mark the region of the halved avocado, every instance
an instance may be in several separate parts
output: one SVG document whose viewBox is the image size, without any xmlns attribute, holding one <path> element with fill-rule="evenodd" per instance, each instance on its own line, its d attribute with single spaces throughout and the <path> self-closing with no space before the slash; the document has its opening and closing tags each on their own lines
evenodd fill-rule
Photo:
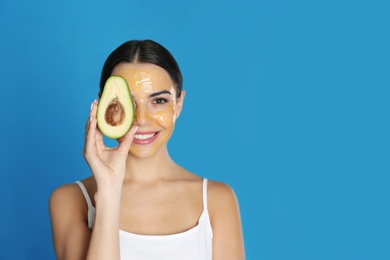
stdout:
<svg viewBox="0 0 390 260">
<path fill-rule="evenodd" d="M 122 137 L 129 131 L 133 123 L 134 117 L 134 107 L 129 87 L 125 79 L 120 76 L 110 76 L 106 82 L 98 105 L 97 116 L 97 123 L 100 130 L 104 135 L 110 138 L 115 139 Z"/>
</svg>

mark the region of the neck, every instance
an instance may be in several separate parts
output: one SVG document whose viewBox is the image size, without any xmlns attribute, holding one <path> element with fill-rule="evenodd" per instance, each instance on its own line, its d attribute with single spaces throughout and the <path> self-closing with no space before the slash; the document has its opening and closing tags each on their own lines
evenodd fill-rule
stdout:
<svg viewBox="0 0 390 260">
<path fill-rule="evenodd" d="M 150 157 L 146 158 L 140 158 L 133 155 L 129 153 L 126 163 L 126 171 L 125 182 L 156 182 L 162 180 L 171 178 L 177 170 L 179 166 L 171 159 L 166 149 L 165 149 Z"/>
</svg>

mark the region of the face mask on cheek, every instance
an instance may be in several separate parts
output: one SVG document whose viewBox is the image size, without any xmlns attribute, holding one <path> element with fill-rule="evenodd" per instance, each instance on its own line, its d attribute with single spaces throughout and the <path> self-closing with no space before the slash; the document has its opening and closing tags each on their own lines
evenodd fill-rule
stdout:
<svg viewBox="0 0 390 260">
<path fill-rule="evenodd" d="M 150 111 L 153 118 L 158 121 L 161 122 L 167 123 L 171 122 L 174 123 L 177 117 L 176 114 L 176 102 L 172 102 L 172 103 L 167 105 L 167 107 L 158 109 L 153 109 L 153 111 Z"/>
</svg>

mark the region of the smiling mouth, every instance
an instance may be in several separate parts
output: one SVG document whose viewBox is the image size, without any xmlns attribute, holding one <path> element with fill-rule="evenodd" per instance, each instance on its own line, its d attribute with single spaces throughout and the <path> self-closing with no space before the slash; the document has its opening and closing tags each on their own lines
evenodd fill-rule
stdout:
<svg viewBox="0 0 390 260">
<path fill-rule="evenodd" d="M 134 137 L 135 139 L 144 140 L 149 139 L 156 135 L 156 133 L 152 133 L 154 134 L 135 134 Z"/>
<path fill-rule="evenodd" d="M 139 133 L 134 135 L 133 143 L 140 145 L 146 145 L 151 143 L 155 141 L 159 135 L 160 133 L 161 132 L 156 132 L 152 133 L 148 132 L 150 133 Z"/>
</svg>

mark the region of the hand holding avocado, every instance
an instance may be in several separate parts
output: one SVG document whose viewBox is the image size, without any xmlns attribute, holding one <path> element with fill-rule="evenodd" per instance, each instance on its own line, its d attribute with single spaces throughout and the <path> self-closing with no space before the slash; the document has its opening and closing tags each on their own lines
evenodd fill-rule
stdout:
<svg viewBox="0 0 390 260">
<path fill-rule="evenodd" d="M 88 121 L 86 127 L 85 141 L 83 154 L 94 176 L 99 188 L 101 184 L 103 185 L 108 185 L 113 184 L 119 191 L 125 174 L 126 159 L 133 139 L 136 128 L 135 124 L 123 137 L 119 145 L 114 148 L 106 147 L 103 141 L 103 135 L 97 126 L 97 120 L 96 116 L 98 108 L 98 101 L 94 101 L 91 106 L 91 109 Z"/>
</svg>

